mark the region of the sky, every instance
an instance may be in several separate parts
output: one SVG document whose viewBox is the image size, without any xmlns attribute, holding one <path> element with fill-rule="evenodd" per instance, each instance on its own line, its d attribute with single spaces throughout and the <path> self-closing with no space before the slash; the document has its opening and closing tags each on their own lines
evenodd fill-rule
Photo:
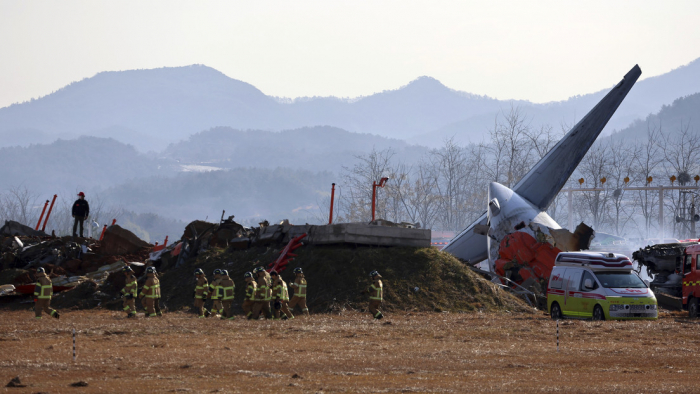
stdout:
<svg viewBox="0 0 700 394">
<path fill-rule="evenodd" d="M 74 81 L 90 77 L 99 72 L 202 64 L 215 68 L 230 77 L 250 83 L 269 95 L 283 97 L 324 96 L 355 97 L 398 88 L 420 76 L 432 76 L 450 88 L 500 99 L 524 99 L 536 102 L 554 101 L 611 87 L 636 63 L 643 69 L 643 78 L 663 74 L 700 57 L 700 1 L 461 1 L 267 1 L 245 2 L 217 1 L 36 1 L 0 0 L 0 107 L 44 96 Z"/>
</svg>

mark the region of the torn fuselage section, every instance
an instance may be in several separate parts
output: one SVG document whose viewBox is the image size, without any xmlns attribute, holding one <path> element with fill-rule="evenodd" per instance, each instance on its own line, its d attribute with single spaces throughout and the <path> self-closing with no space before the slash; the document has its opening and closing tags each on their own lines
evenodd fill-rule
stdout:
<svg viewBox="0 0 700 394">
<path fill-rule="evenodd" d="M 543 295 L 557 255 L 561 252 L 587 250 L 595 234 L 591 228 L 583 223 L 579 224 L 574 232 L 562 228 L 546 213 L 524 198 L 505 186 L 494 182 L 489 187 L 488 230 L 487 234 L 489 267 L 492 272 L 509 279 L 538 295 Z"/>
</svg>

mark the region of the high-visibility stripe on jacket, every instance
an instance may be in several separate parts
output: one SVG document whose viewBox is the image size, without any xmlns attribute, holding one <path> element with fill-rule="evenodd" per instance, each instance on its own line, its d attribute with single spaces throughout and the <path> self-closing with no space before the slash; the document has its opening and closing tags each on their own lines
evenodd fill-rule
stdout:
<svg viewBox="0 0 700 394">
<path fill-rule="evenodd" d="M 217 279 L 214 279 L 210 285 L 211 295 L 211 299 L 216 300 L 220 299 L 223 295 L 223 288 L 220 286 L 221 278 Z"/>
<path fill-rule="evenodd" d="M 147 298 L 153 298 L 155 299 L 160 298 L 160 287 L 159 280 L 154 277 L 149 277 L 143 287 L 141 294 Z"/>
<path fill-rule="evenodd" d="M 255 282 L 251 281 L 252 282 L 248 282 L 248 284 L 246 288 L 245 298 L 246 300 L 255 301 L 255 295 L 257 291 L 257 286 Z"/>
<path fill-rule="evenodd" d="M 198 279 L 196 284 L 195 291 L 195 298 L 197 299 L 201 299 L 205 298 L 208 294 L 208 292 L 209 286 L 207 281 L 206 278 L 202 277 L 202 278 Z"/>
<path fill-rule="evenodd" d="M 294 296 L 299 297 L 306 297 L 307 291 L 307 283 L 305 279 L 303 278 L 299 278 L 301 279 L 295 279 L 294 283 L 290 285 L 295 288 L 294 295 Z"/>
<path fill-rule="evenodd" d="M 285 282 L 280 280 L 281 281 L 276 282 L 276 283 L 273 289 L 274 298 L 280 300 L 284 301 L 288 301 L 289 299 L 289 295 L 287 286 Z"/>
<path fill-rule="evenodd" d="M 224 277 L 221 282 L 221 286 L 223 293 L 223 299 L 224 301 L 231 300 L 234 298 L 234 293 L 235 285 L 233 281 L 229 278 L 228 277 Z"/>
<path fill-rule="evenodd" d="M 126 277 L 126 283 L 124 287 L 121 291 L 124 295 L 130 294 L 135 298 L 137 295 L 137 282 L 136 278 L 132 275 Z"/>
<path fill-rule="evenodd" d="M 381 281 L 382 280 L 377 280 L 376 282 L 370 285 L 370 300 L 379 300 L 379 301 L 383 300 L 383 285 Z"/>
<path fill-rule="evenodd" d="M 52 290 L 52 285 L 49 281 L 49 285 L 44 285 L 39 281 L 36 283 L 34 295 L 37 299 L 49 299 L 51 298 L 53 293 Z"/>
</svg>

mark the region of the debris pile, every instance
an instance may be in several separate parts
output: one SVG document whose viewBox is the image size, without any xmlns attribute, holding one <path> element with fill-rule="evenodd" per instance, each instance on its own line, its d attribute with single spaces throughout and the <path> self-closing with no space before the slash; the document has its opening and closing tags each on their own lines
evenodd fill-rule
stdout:
<svg viewBox="0 0 700 394">
<path fill-rule="evenodd" d="M 7 286 L 11 285 L 13 293 L 26 294 L 33 294 L 36 268 L 43 267 L 51 279 L 56 292 L 73 288 L 88 281 L 101 285 L 107 282 L 110 274 L 117 272 L 128 263 L 134 262 L 142 266 L 153 246 L 141 240 L 129 231 L 117 225 L 108 227 L 101 241 L 88 238 L 57 237 L 48 235 L 17 222 L 7 221 L 0 231 L 0 283 L 3 287 L 3 293 L 10 293 Z"/>
<path fill-rule="evenodd" d="M 235 297 L 239 311 L 244 289 L 243 274 L 259 266 L 270 269 L 275 266 L 287 281 L 292 281 L 291 267 L 302 267 L 309 282 L 308 299 L 311 312 L 337 312 L 347 309 L 364 309 L 368 298 L 360 292 L 368 285 L 367 274 L 378 269 L 384 277 L 386 310 L 418 311 L 529 310 L 523 302 L 477 275 L 452 256 L 429 247 L 391 246 L 375 246 L 347 241 L 341 231 L 363 226 L 367 230 L 361 237 L 371 238 L 381 224 L 352 223 L 341 225 L 317 226 L 308 225 L 295 226 L 286 221 L 272 225 L 266 221 L 253 228 L 236 223 L 232 216 L 218 223 L 195 221 L 186 226 L 180 240 L 168 245 L 153 246 L 141 240 L 129 231 L 116 225 L 107 228 L 101 241 L 63 237 L 6 234 L 1 240 L 3 269 L 0 273 L 0 285 L 13 284 L 16 293 L 26 288 L 28 294 L 32 293 L 36 268 L 43 267 L 52 279 L 55 291 L 69 289 L 55 293 L 52 305 L 60 309 L 80 309 L 100 307 L 118 310 L 122 309 L 120 293 L 125 281 L 121 268 L 128 264 L 135 272 L 140 288 L 145 281 L 145 267 L 156 267 L 161 282 L 162 306 L 170 310 L 189 309 L 192 305 L 193 271 L 201 267 L 209 277 L 216 268 L 227 269 L 235 283 Z M 415 231 L 421 238 L 426 230 L 390 226 L 377 231 Z"/>
</svg>

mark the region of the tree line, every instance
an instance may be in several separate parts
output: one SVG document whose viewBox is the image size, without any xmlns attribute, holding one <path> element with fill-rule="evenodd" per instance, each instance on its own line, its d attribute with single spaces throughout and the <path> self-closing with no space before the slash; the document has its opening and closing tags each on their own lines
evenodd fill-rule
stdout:
<svg viewBox="0 0 700 394">
<path fill-rule="evenodd" d="M 334 210 L 334 221 L 369 221 L 371 214 L 372 182 L 384 177 L 390 178 L 385 187 L 377 189 L 376 217 L 395 222 L 419 223 L 421 227 L 436 230 L 460 231 L 485 212 L 488 198 L 488 183 L 495 181 L 511 188 L 552 148 L 571 127 L 563 123 L 558 129 L 546 124 L 535 128 L 520 107 L 513 106 L 499 114 L 482 142 L 465 145 L 457 145 L 453 139 L 446 140 L 441 148 L 429 150 L 415 165 L 407 165 L 396 159 L 392 149 L 375 150 L 359 157 L 355 165 L 343 168 Z M 696 184 L 694 176 L 700 172 L 700 134 L 687 125 L 666 132 L 661 125 L 650 122 L 646 134 L 631 141 L 614 135 L 597 139 L 564 188 L 602 188 L 602 191 L 578 192 L 573 193 L 573 212 L 568 212 L 566 193 L 560 193 L 548 209 L 548 213 L 563 227 L 567 226 L 569 215 L 573 215 L 572 223 L 585 222 L 598 231 L 626 237 L 639 238 L 656 237 L 659 233 L 659 191 L 629 191 L 624 187 L 671 185 L 669 177 L 676 176 L 675 185 L 691 186 Z M 690 206 L 700 202 L 697 190 L 686 193 L 668 189 L 664 194 L 664 213 L 665 235 L 680 238 L 690 238 Z M 328 221 L 330 200 L 319 201 L 319 221 Z"/>
</svg>

